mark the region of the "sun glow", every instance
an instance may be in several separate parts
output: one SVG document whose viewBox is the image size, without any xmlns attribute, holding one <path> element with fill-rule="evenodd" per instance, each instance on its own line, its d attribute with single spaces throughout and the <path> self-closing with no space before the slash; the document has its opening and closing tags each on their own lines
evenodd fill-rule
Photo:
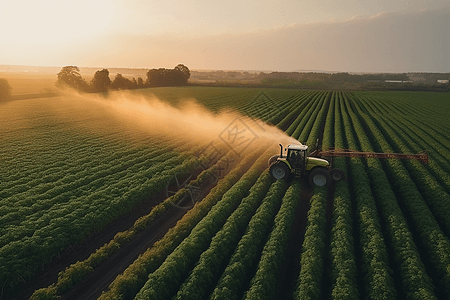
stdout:
<svg viewBox="0 0 450 300">
<path fill-rule="evenodd" d="M 54 0 L 45 0 L 41 1 L 27 0 L 20 0 L 16 1 L 3 1 L 0 5 L 0 31 L 2 40 L 14 44 L 15 48 L 23 46 L 24 52 L 17 55 L 22 55 L 33 48 L 56 46 L 58 47 L 86 40 L 105 33 L 110 25 L 114 18 L 114 6 L 110 1 L 102 0 L 93 1 L 89 0 L 68 1 Z"/>
</svg>

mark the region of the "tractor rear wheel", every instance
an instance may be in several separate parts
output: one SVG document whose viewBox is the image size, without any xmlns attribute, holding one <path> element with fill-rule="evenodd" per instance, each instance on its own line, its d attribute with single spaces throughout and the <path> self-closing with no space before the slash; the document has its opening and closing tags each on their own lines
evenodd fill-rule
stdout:
<svg viewBox="0 0 450 300">
<path fill-rule="evenodd" d="M 326 169 L 324 168 L 317 168 L 316 166 L 316 168 L 312 170 L 309 176 L 309 181 L 311 185 L 321 186 L 325 186 L 328 185 L 331 180 L 330 176 Z"/>
<path fill-rule="evenodd" d="M 272 178 L 276 180 L 283 179 L 287 179 L 290 174 L 290 172 L 289 168 L 285 163 L 281 162 L 275 162 L 270 168 L 269 172 Z"/>
<path fill-rule="evenodd" d="M 339 169 L 333 169 L 330 173 L 330 175 L 333 181 L 337 182 L 338 181 L 343 180 L 345 176 L 343 171 Z"/>
</svg>

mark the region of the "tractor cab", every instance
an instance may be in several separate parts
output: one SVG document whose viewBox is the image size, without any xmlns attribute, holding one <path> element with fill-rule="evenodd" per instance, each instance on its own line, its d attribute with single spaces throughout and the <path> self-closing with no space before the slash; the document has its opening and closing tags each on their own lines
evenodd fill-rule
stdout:
<svg viewBox="0 0 450 300">
<path fill-rule="evenodd" d="M 304 145 L 288 145 L 287 150 L 287 155 L 286 159 L 289 164 L 291 167 L 291 172 L 295 175 L 301 175 L 304 169 L 305 169 L 307 153 L 308 146 Z"/>
</svg>

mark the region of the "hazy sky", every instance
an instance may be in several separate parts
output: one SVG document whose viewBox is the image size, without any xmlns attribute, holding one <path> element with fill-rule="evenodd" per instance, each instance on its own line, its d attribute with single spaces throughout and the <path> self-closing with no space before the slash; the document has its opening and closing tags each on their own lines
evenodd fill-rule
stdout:
<svg viewBox="0 0 450 300">
<path fill-rule="evenodd" d="M 318 0 L 312 1 L 296 0 L 231 0 L 227 1 L 185 0 L 144 1 L 129 0 L 0 0 L 0 64 L 54 66 L 76 65 L 80 67 L 106 67 L 171 68 L 181 62 L 191 69 L 260 70 L 305 70 L 387 72 L 423 71 L 428 72 L 450 72 L 450 2 L 446 0 L 340 0 Z"/>
</svg>

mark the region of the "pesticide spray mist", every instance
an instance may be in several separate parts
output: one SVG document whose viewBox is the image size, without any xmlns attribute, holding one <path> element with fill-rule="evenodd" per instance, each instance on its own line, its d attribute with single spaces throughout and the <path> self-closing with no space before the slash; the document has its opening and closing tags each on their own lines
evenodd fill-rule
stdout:
<svg viewBox="0 0 450 300">
<path fill-rule="evenodd" d="M 111 93 L 106 97 L 94 95 L 67 93 L 65 95 L 81 105 L 93 106 L 104 109 L 114 118 L 126 121 L 155 136 L 163 136 L 180 139 L 191 142 L 199 146 L 214 143 L 225 150 L 232 151 L 239 156 L 258 147 L 271 147 L 276 155 L 280 152 L 278 144 L 300 144 L 295 139 L 286 135 L 283 131 L 276 127 L 255 119 L 250 118 L 230 109 L 224 109 L 217 113 L 213 113 L 201 105 L 194 99 L 186 99 L 181 101 L 174 106 L 153 96 L 141 95 L 125 91 Z M 156 138 L 154 143 L 159 143 Z"/>
</svg>

